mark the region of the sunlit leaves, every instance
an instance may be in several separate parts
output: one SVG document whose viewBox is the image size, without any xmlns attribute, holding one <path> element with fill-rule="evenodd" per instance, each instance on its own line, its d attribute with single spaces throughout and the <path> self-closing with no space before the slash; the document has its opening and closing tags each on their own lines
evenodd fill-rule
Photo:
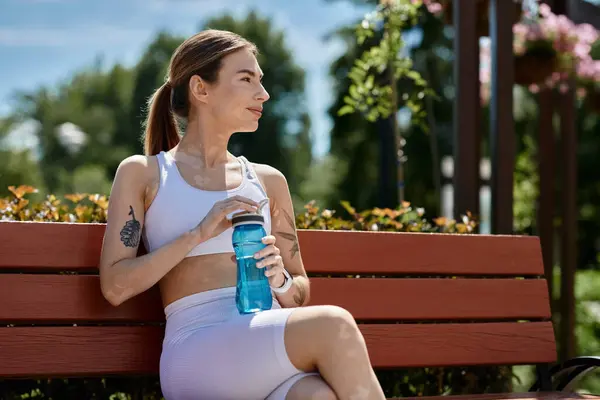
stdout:
<svg viewBox="0 0 600 400">
<path fill-rule="evenodd" d="M 345 230 L 422 232 L 473 233 L 477 224 L 470 213 L 463 215 L 460 221 L 441 217 L 430 220 L 424 217 L 425 209 L 413 207 L 410 202 L 403 201 L 397 208 L 376 208 L 359 211 L 346 201 L 341 202 L 342 207 L 346 211 L 345 216 L 336 216 L 334 210 L 319 208 L 314 200 L 304 206 L 304 211 L 296 215 L 296 226 L 301 229 Z M 43 201 L 38 203 L 31 202 L 24 196 L 37 191 L 32 186 L 10 187 L 12 197 L 0 198 L 0 220 L 23 221 L 70 222 L 106 222 L 109 200 L 107 196 L 96 194 L 68 194 L 60 198 L 50 194 Z"/>
<path fill-rule="evenodd" d="M 408 0 L 392 0 L 382 3 L 372 12 L 367 15 L 356 28 L 355 33 L 358 46 L 374 39 L 377 43 L 367 49 L 357 58 L 348 74 L 351 84 L 348 91 L 348 95 L 344 97 L 344 105 L 338 109 L 338 116 L 358 112 L 370 122 L 389 117 L 395 111 L 394 93 L 389 82 L 382 78 L 385 72 L 391 70 L 395 80 L 406 79 L 410 81 L 413 90 L 400 99 L 406 107 L 410 109 L 414 123 L 427 130 L 424 123 L 425 115 L 423 104 L 426 96 L 435 94 L 427 87 L 427 83 L 413 67 L 411 59 L 404 52 L 405 45 L 402 35 L 402 31 L 416 24 L 421 11 L 421 2 Z"/>
</svg>

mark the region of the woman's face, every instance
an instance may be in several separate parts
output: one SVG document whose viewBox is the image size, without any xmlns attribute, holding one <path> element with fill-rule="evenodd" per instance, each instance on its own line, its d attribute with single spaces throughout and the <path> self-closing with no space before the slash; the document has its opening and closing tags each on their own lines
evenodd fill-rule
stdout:
<svg viewBox="0 0 600 400">
<path fill-rule="evenodd" d="M 212 118 L 215 122 L 233 132 L 254 132 L 258 127 L 258 122 L 262 114 L 263 105 L 270 97 L 261 83 L 263 73 L 259 66 L 255 56 L 249 50 L 243 49 L 224 57 L 222 63 L 218 81 L 214 84 L 208 84 L 205 88 L 206 92 L 205 103 Z"/>
</svg>

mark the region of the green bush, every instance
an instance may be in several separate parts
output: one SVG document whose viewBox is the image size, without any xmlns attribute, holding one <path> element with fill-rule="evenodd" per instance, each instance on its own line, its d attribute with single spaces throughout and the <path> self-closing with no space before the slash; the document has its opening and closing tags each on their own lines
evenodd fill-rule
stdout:
<svg viewBox="0 0 600 400">
<path fill-rule="evenodd" d="M 349 215 L 346 219 L 336 216 L 335 211 L 327 209 L 321 210 L 312 202 L 305 205 L 304 210 L 296 215 L 296 225 L 300 229 L 340 230 L 385 231 L 463 233 L 474 233 L 477 224 L 470 214 L 464 215 L 460 222 L 442 217 L 427 220 L 424 216 L 425 210 L 421 208 L 413 208 L 409 202 L 403 202 L 397 209 L 379 208 L 357 212 L 348 202 L 342 201 L 342 205 Z M 22 185 L 18 187 L 10 186 L 11 197 L 0 198 L 0 220 L 27 221 L 98 223 L 106 223 L 108 204 L 109 200 L 107 196 L 96 194 L 67 194 L 61 199 L 53 195 L 47 195 L 44 200 L 38 203 L 32 203 L 26 198 L 28 194 L 37 193 L 37 189 L 31 186 Z"/>
<path fill-rule="evenodd" d="M 424 210 L 405 202 L 395 209 L 376 208 L 359 212 L 346 202 L 341 202 L 348 216 L 337 216 L 334 211 L 317 207 L 314 202 L 310 202 L 295 216 L 298 229 L 392 231 L 417 232 L 474 233 L 477 225 L 469 213 L 459 221 L 443 218 L 426 219 Z M 378 370 L 377 374 L 388 397 L 424 396 L 428 395 L 494 392 L 507 391 L 512 373 L 511 367 L 475 367 L 471 368 L 419 368 L 396 370 Z M 109 399 L 114 400 L 137 399 L 152 400 L 161 398 L 157 377 L 129 378 L 106 377 L 94 379 L 62 379 L 3 381 L 4 393 L 0 393 L 4 399 L 76 399 Z M 58 198 L 53 195 L 47 195 L 44 200 L 36 203 L 29 202 L 27 196 L 37 192 L 32 186 L 9 187 L 12 196 L 0 199 L 0 220 L 99 223 L 107 222 L 108 197 L 95 194 L 72 194 Z"/>
</svg>

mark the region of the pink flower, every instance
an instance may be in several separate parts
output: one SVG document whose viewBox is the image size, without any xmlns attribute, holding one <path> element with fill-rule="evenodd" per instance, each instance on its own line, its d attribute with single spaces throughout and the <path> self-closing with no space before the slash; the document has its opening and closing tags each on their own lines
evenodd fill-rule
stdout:
<svg viewBox="0 0 600 400">
<path fill-rule="evenodd" d="M 547 4 L 543 3 L 544 4 L 539 5 L 539 13 L 542 17 L 546 17 L 551 14 L 551 10 L 549 6 Z"/>
<path fill-rule="evenodd" d="M 593 43 L 599 38 L 599 34 L 597 30 L 591 25 L 586 23 L 576 25 L 574 34 L 577 36 L 579 42 L 582 43 L 591 45 Z"/>
<path fill-rule="evenodd" d="M 590 51 L 592 47 L 588 44 L 583 42 L 579 42 L 578 44 L 577 42 L 573 50 L 574 56 L 579 59 L 584 59 L 589 56 Z"/>
<path fill-rule="evenodd" d="M 581 60 L 576 66 L 576 74 L 581 80 L 588 81 L 600 82 L 600 61 L 591 59 L 591 57 L 588 57 Z"/>
<path fill-rule="evenodd" d="M 540 91 L 540 87 L 536 84 L 533 84 L 529 85 L 529 89 L 533 94 L 538 93 Z"/>
<path fill-rule="evenodd" d="M 565 83 L 561 83 L 559 87 L 559 91 L 564 94 L 565 93 L 568 91 L 569 87 L 569 85 Z"/>
<path fill-rule="evenodd" d="M 429 12 L 435 15 L 440 15 L 443 9 L 442 4 L 434 2 L 426 6 Z"/>
<path fill-rule="evenodd" d="M 426 6 L 427 10 L 431 13 L 437 16 L 443 11 L 443 9 L 442 5 L 438 2 L 434 0 L 422 0 L 422 4 Z M 412 0 L 413 4 L 417 3 L 417 0 Z"/>
</svg>

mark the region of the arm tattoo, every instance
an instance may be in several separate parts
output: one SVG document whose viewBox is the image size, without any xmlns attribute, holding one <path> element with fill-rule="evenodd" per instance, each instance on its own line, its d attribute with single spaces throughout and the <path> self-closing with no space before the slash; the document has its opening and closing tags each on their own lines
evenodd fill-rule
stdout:
<svg viewBox="0 0 600 400">
<path fill-rule="evenodd" d="M 135 219 L 134 211 L 131 205 L 130 207 L 130 211 L 128 215 L 132 215 L 132 219 L 127 221 L 124 226 L 120 232 L 120 236 L 121 240 L 127 247 L 131 247 L 135 248 L 139 245 L 141 234 L 141 226 L 138 220 Z"/>
<path fill-rule="evenodd" d="M 304 283 L 299 281 L 296 281 L 296 286 L 297 292 L 293 297 L 294 300 L 297 305 L 300 306 L 305 303 L 306 297 L 306 288 L 304 287 Z"/>
<path fill-rule="evenodd" d="M 294 233 L 289 233 L 280 231 L 276 233 L 288 240 L 292 241 L 292 246 L 290 250 L 291 258 L 295 257 L 299 251 L 299 245 L 297 237 Z M 291 227 L 293 232 L 295 225 L 293 220 L 287 212 L 283 209 L 281 209 L 288 223 Z"/>
</svg>

